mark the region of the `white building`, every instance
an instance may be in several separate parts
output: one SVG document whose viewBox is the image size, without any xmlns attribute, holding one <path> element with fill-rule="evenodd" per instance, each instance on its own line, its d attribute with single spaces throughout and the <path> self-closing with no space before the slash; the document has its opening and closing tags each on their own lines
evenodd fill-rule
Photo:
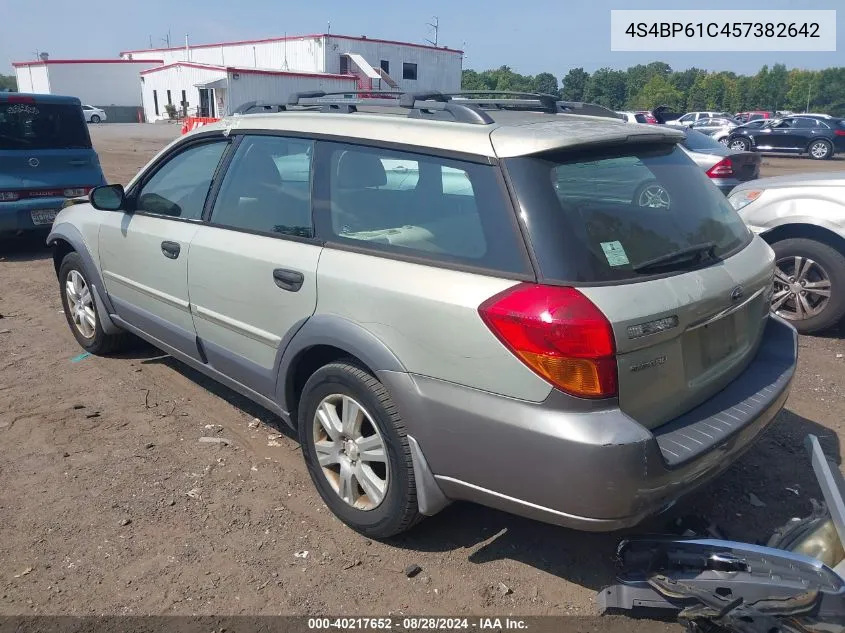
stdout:
<svg viewBox="0 0 845 633">
<path fill-rule="evenodd" d="M 186 109 L 189 113 L 201 116 L 220 117 L 251 101 L 285 103 L 290 95 L 297 92 L 320 90 L 328 92 L 353 91 L 357 89 L 358 83 L 355 76 L 323 73 L 310 73 L 213 65 L 179 61 L 145 70 L 141 74 L 141 81 L 145 116 L 148 121 L 167 118 L 167 104 L 172 105 L 178 110 Z"/>
<path fill-rule="evenodd" d="M 65 95 L 77 97 L 85 104 L 101 107 L 130 107 L 136 109 L 141 106 L 141 91 L 138 78 L 140 72 L 160 65 L 162 60 L 155 58 L 143 59 L 114 59 L 44 60 L 13 63 L 16 74 L 18 90 L 27 93 Z"/>
<path fill-rule="evenodd" d="M 211 98 L 199 90 L 216 90 L 213 101 L 216 116 L 229 113 L 244 102 L 273 99 L 285 100 L 289 94 L 303 90 L 389 90 L 416 91 L 435 90 L 450 92 L 460 91 L 463 53 L 453 49 L 362 37 L 321 34 L 145 50 L 123 51 L 120 58 L 131 61 L 161 59 L 166 69 L 177 68 L 177 72 L 153 79 L 159 104 L 157 116 L 151 88 L 144 86 L 144 108 L 149 120 L 163 116 L 162 90 L 171 90 L 171 103 L 179 107 L 183 89 L 191 111 L 199 104 L 203 113 L 210 115 L 211 109 L 203 105 Z M 225 70 L 228 84 L 217 83 L 215 88 L 200 84 L 213 77 L 210 81 L 221 82 Z M 235 73 L 249 80 L 233 89 Z M 267 87 L 273 80 L 283 84 L 274 89 Z M 150 81 L 150 70 L 143 73 L 145 84 Z M 246 89 L 248 85 L 262 88 L 254 93 Z M 221 90 L 225 90 L 221 108 Z"/>
<path fill-rule="evenodd" d="M 326 91 L 383 90 L 454 92 L 460 90 L 463 54 L 460 50 L 386 40 L 328 34 L 310 35 L 121 52 L 118 60 L 54 60 L 14 63 L 21 92 L 64 94 L 79 97 L 84 103 L 97 106 L 133 106 L 135 116 L 140 105 L 147 122 L 167 118 L 168 103 L 181 112 L 186 101 L 188 114 L 219 117 L 231 113 L 242 104 L 252 101 L 285 102 L 290 94 L 302 91 L 322 90 Z"/>
</svg>

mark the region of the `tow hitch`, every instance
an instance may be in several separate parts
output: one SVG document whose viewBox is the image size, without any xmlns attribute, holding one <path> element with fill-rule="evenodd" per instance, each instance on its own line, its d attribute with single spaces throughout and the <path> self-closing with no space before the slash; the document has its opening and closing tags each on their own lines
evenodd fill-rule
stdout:
<svg viewBox="0 0 845 633">
<path fill-rule="evenodd" d="M 602 613 L 612 610 L 658 610 L 665 614 L 675 613 L 689 631 L 753 633 L 805 632 L 824 633 L 845 632 L 845 480 L 837 467 L 833 469 L 824 455 L 817 437 L 809 434 L 805 441 L 826 505 L 815 504 L 812 515 L 804 519 L 794 519 L 775 533 L 765 546 L 713 538 L 643 537 L 625 540 L 618 546 L 617 557 L 621 569 L 615 584 L 600 591 L 596 601 Z"/>
</svg>

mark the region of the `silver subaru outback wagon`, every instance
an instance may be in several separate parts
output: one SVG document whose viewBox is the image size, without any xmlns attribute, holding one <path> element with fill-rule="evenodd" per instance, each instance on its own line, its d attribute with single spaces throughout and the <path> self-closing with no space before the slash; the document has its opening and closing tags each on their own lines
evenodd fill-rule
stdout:
<svg viewBox="0 0 845 633">
<path fill-rule="evenodd" d="M 680 132 L 616 121 L 598 108 L 533 95 L 505 98 L 432 94 L 352 100 L 326 95 L 295 95 L 288 104 L 228 118 L 172 142 L 128 184 L 97 188 L 88 202 L 63 209 L 50 234 L 63 304 L 71 331 L 81 346 L 95 355 L 114 352 L 133 334 L 271 410 L 298 431 L 309 473 L 322 499 L 341 520 L 364 535 L 381 538 L 399 533 L 456 500 L 466 500 L 576 529 L 603 531 L 632 526 L 727 468 L 768 426 L 787 398 L 797 362 L 795 329 L 769 311 L 775 262 L 771 248 L 748 230 L 731 206 L 679 147 Z"/>
</svg>

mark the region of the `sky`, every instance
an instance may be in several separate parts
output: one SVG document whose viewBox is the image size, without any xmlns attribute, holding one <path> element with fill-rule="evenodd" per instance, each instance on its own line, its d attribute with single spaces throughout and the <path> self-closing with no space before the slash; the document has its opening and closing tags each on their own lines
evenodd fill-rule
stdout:
<svg viewBox="0 0 845 633">
<path fill-rule="evenodd" d="M 194 44 L 325 32 L 331 22 L 331 33 L 423 43 L 434 36 L 426 24 L 439 17 L 439 44 L 466 51 L 464 67 L 482 70 L 506 65 L 523 74 L 550 72 L 560 78 L 572 67 L 582 67 L 591 72 L 602 67 L 623 69 L 636 64 L 662 60 L 678 71 L 691 66 L 753 74 L 764 64 L 784 63 L 789 67 L 813 69 L 845 65 L 845 4 L 840 0 L 708 0 L 704 3 L 688 0 L 510 0 L 428 0 L 424 3 L 374 0 L 363 2 L 267 0 L 180 2 L 169 0 L 87 0 L 81 3 L 64 0 L 40 0 L 35 4 L 0 0 L 3 27 L 0 39 L 0 74 L 12 73 L 11 62 L 35 59 L 36 52 L 48 51 L 53 59 L 82 58 L 115 58 L 121 50 L 149 48 L 151 36 L 156 48 L 169 31 L 174 46 L 184 45 L 186 33 Z M 675 9 L 755 9 L 765 18 L 765 9 L 840 9 L 837 13 L 837 52 L 815 53 L 632 53 L 610 52 L 610 9 L 662 9 L 669 6 Z"/>
</svg>

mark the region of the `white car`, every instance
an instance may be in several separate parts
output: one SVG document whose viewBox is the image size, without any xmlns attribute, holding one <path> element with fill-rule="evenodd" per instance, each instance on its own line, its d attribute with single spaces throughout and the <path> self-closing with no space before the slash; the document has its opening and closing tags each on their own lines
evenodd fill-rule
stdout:
<svg viewBox="0 0 845 633">
<path fill-rule="evenodd" d="M 630 111 L 621 111 L 617 113 L 623 116 L 626 122 L 631 123 L 636 123 L 647 124 L 648 122 L 646 117 L 644 114 Z"/>
<path fill-rule="evenodd" d="M 700 111 L 690 112 L 675 120 L 667 121 L 667 125 L 673 125 L 690 127 L 692 124 L 701 119 L 712 118 L 732 118 L 731 115 L 723 112 L 711 111 L 704 112 Z"/>
<path fill-rule="evenodd" d="M 88 105 L 83 105 L 82 107 L 86 122 L 93 123 L 99 123 L 107 120 L 107 116 L 104 110 Z"/>
</svg>

